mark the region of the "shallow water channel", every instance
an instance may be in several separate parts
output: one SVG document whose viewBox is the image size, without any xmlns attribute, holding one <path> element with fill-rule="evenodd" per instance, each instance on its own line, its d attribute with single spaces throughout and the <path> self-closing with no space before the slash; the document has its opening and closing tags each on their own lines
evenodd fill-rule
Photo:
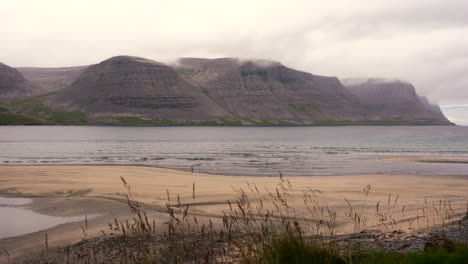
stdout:
<svg viewBox="0 0 468 264">
<path fill-rule="evenodd" d="M 10 237 L 18 236 L 50 228 L 65 223 L 85 220 L 85 216 L 61 217 L 44 215 L 28 209 L 24 207 L 32 202 L 32 199 L 24 198 L 10 198 L 0 197 L 0 239 Z"/>
</svg>

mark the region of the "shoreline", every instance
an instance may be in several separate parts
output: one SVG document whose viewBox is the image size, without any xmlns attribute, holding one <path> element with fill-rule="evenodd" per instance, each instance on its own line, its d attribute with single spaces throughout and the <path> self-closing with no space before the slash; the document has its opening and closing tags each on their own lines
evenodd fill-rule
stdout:
<svg viewBox="0 0 468 264">
<path fill-rule="evenodd" d="M 218 125 L 192 124 L 166 125 L 150 124 L 127 125 L 123 124 L 105 124 L 99 123 L 77 124 L 44 123 L 18 124 L 13 123 L 9 124 L 0 124 L 0 126 L 8 127 L 11 126 L 65 126 L 69 127 L 74 126 L 118 127 L 379 127 L 377 126 L 386 127 L 427 127 L 431 126 L 436 127 L 462 127 L 467 125 L 460 125 L 453 123 L 449 124 L 427 123 L 412 123 L 411 121 L 399 123 L 393 123 L 391 119 L 383 121 L 375 120 L 364 120 L 360 123 L 354 124 L 348 122 L 357 122 L 344 120 L 336 121 L 340 124 L 296 124 L 292 123 L 288 124 L 282 124 L 278 123 L 274 124 L 250 124 L 230 125 L 216 124 Z"/>
<path fill-rule="evenodd" d="M 42 214 L 53 216 L 71 216 L 97 213 L 102 215 L 89 221 L 89 229 L 87 235 L 91 237 L 100 234 L 114 218 L 122 219 L 131 218 L 131 213 L 126 202 L 125 195 L 127 191 L 120 177 L 124 178 L 131 188 L 132 198 L 142 204 L 152 218 L 161 226 L 167 219 L 167 212 L 168 192 L 173 204 L 178 198 L 184 203 L 192 205 L 193 214 L 203 219 L 211 218 L 217 219 L 228 206 L 227 200 L 235 201 L 239 193 L 234 190 L 243 189 L 247 191 L 254 185 L 262 189 L 275 190 L 280 182 L 280 177 L 242 176 L 219 175 L 202 173 L 193 173 L 182 170 L 143 166 L 98 165 L 3 165 L 0 168 L 0 196 L 33 198 L 33 202 L 26 208 Z M 398 213 L 401 208 L 395 209 L 395 214 L 403 219 L 414 217 L 418 212 L 418 208 L 426 197 L 432 201 L 450 200 L 455 213 L 465 212 L 468 199 L 468 176 L 412 175 L 402 174 L 388 175 L 373 175 L 323 176 L 285 176 L 284 179 L 294 187 L 292 194 L 298 198 L 293 203 L 299 204 L 303 191 L 319 190 L 328 206 L 340 213 L 346 210 L 345 198 L 357 205 L 367 208 L 375 207 L 376 202 L 386 202 L 390 195 L 395 204 L 406 206 L 404 217 Z M 23 252 L 36 252 L 44 246 L 44 234 L 48 234 L 50 246 L 74 244 L 83 238 L 81 227 L 84 223 L 66 223 L 48 229 L 17 237 L 0 239 L 0 249 L 7 249 L 11 256 L 21 256 Z M 372 186 L 369 197 L 364 200 L 362 190 L 367 184 Z M 193 198 L 193 188 L 195 188 L 195 198 Z M 346 223 L 342 223 L 342 227 L 346 229 Z M 0 264 L 3 257 L 0 253 Z"/>
<path fill-rule="evenodd" d="M 0 164 L 0 168 L 5 167 L 67 167 L 71 166 L 76 167 L 136 167 L 172 170 L 192 174 L 200 174 L 227 177 L 247 177 L 270 178 L 280 178 L 279 173 L 270 175 L 258 174 L 253 175 L 241 174 L 223 174 L 219 172 L 204 172 L 195 170 L 191 173 L 189 165 L 187 169 L 174 167 L 165 167 L 157 165 L 121 163 L 123 164 L 103 163 L 100 164 L 96 163 L 18 163 L 14 164 L 8 163 L 4 163 Z M 394 173 L 390 172 L 380 173 L 350 174 L 335 174 L 313 175 L 286 175 L 282 172 L 284 176 L 289 178 L 306 177 L 322 177 L 367 176 L 390 176 L 409 175 L 429 177 L 463 177 L 468 176 L 468 174 L 451 174 L 441 173 L 437 174 L 425 173 Z M 407 162 L 430 163 L 464 164 L 468 164 L 468 159 L 448 159 L 418 158 L 410 157 L 408 158 L 382 158 L 381 161 L 390 162 Z"/>
<path fill-rule="evenodd" d="M 405 158 L 385 158 L 381 160 L 392 162 L 411 162 L 430 163 L 439 163 L 460 164 L 468 164 L 468 159 L 450 158 L 426 158 L 412 157 L 409 157 Z"/>
<path fill-rule="evenodd" d="M 182 185 L 191 189 L 175 193 L 185 193 L 192 190 L 192 183 L 202 183 L 206 181 L 219 180 L 220 183 L 227 183 L 235 183 L 239 185 L 244 185 L 250 181 L 256 181 L 260 183 L 272 185 L 272 181 L 280 181 L 280 175 L 265 176 L 255 175 L 256 176 L 240 175 L 226 175 L 197 172 L 191 172 L 183 169 L 175 168 L 167 168 L 148 165 L 92 164 L 78 164 L 74 165 L 68 164 L 41 164 L 37 165 L 33 164 L 21 165 L 0 165 L 0 168 L 6 168 L 6 170 L 0 170 L 0 196 L 15 198 L 63 198 L 80 196 L 81 197 L 90 197 L 120 201 L 124 198 L 121 192 L 117 192 L 111 195 L 107 194 L 103 195 L 89 195 L 88 190 L 75 191 L 63 192 L 40 192 L 48 189 L 48 187 L 42 188 L 35 188 L 35 183 L 26 183 L 19 179 L 16 181 L 31 188 L 33 192 L 22 192 L 20 188 L 14 187 L 12 183 L 5 184 L 5 179 L 18 178 L 10 173 L 17 173 L 34 175 L 40 174 L 48 179 L 52 178 L 57 180 L 71 175 L 57 175 L 57 173 L 82 174 L 97 173 L 93 169 L 101 170 L 106 174 L 99 176 L 105 178 L 109 183 L 109 177 L 113 177 L 113 188 L 119 188 L 123 192 L 125 191 L 118 173 L 127 173 L 127 176 L 137 176 L 133 172 L 155 173 L 159 176 L 164 175 L 163 183 L 169 186 L 175 187 L 167 177 L 170 176 L 179 176 L 179 178 L 173 178 L 177 181 L 182 181 Z M 442 175 L 422 174 L 366 174 L 362 175 L 329 175 L 291 176 L 287 175 L 282 177 L 301 183 L 319 183 L 325 187 L 330 186 L 329 181 L 340 182 L 340 186 L 349 191 L 350 183 L 358 178 L 371 181 L 376 179 L 386 181 L 388 177 L 396 179 L 410 178 L 414 179 L 423 178 L 435 178 L 444 177 L 444 180 L 462 180 L 464 186 L 468 186 L 468 175 L 452 175 L 446 174 Z M 92 181 L 84 182 L 84 179 L 77 180 L 75 177 L 73 184 L 88 184 L 91 186 L 97 184 Z M 363 186 L 369 183 L 364 181 L 359 184 L 354 183 L 351 185 Z M 149 181 L 162 180 L 149 177 L 144 179 Z M 348 181 L 341 183 L 341 178 Z M 80 172 L 79 168 L 83 168 L 85 171 Z M 44 170 L 38 172 L 33 169 Z M 32 178 L 34 180 L 41 180 L 39 175 L 39 179 Z M 165 188 L 159 188 L 165 192 Z M 59 184 L 60 188 L 65 186 Z M 131 180 L 128 184 L 132 185 Z M 333 191 L 337 191 L 335 187 Z M 49 173 L 56 175 L 49 175 Z"/>
</svg>

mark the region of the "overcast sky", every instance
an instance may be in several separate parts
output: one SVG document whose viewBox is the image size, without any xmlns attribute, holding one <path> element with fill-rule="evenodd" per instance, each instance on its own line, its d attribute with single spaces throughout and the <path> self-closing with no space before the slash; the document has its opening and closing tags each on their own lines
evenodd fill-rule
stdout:
<svg viewBox="0 0 468 264">
<path fill-rule="evenodd" d="M 93 64 L 115 55 L 133 55 L 163 61 L 185 56 L 202 57 L 232 57 L 272 59 L 294 68 L 318 74 L 342 77 L 383 77 L 404 79 L 414 84 L 419 93 L 426 95 L 433 101 L 443 104 L 468 104 L 468 0 L 333 0 L 307 1 L 293 0 L 283 1 L 241 0 L 231 1 L 215 0 L 211 1 L 199 0 L 134 0 L 130 1 L 116 0 L 40 0 L 0 0 L 0 61 L 12 66 L 65 66 Z"/>
</svg>

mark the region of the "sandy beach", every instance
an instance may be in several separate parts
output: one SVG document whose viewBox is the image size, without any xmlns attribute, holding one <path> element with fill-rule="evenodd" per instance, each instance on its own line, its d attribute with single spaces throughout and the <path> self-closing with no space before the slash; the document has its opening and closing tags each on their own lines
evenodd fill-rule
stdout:
<svg viewBox="0 0 468 264">
<path fill-rule="evenodd" d="M 274 192 L 281 182 L 280 177 L 223 176 L 188 172 L 177 170 L 148 167 L 116 166 L 77 166 L 62 165 L 58 166 L 0 166 L 0 197 L 33 197 L 33 202 L 25 207 L 36 212 L 52 216 L 97 215 L 90 221 L 85 235 L 81 229 L 83 222 L 66 223 L 46 230 L 11 238 L 0 239 L 0 251 L 9 253 L 11 258 L 27 253 L 39 252 L 44 245 L 45 235 L 47 233 L 49 247 L 77 242 L 86 236 L 90 237 L 99 234 L 113 218 L 123 219 L 131 217 L 131 213 L 127 205 L 125 196 L 128 192 L 121 181 L 122 176 L 129 185 L 132 199 L 140 202 L 158 224 L 162 224 L 166 218 L 165 212 L 169 194 L 172 203 L 176 203 L 178 195 L 181 202 L 191 204 L 193 213 L 201 217 L 219 217 L 227 207 L 227 200 L 234 201 L 239 194 L 235 191 L 241 188 L 248 193 L 253 185 L 266 194 L 270 191 Z M 301 211 L 301 197 L 305 191 L 319 190 L 320 199 L 340 215 L 350 207 L 347 203 L 364 208 L 372 208 L 378 203 L 394 213 L 394 217 L 401 219 L 408 219 L 419 216 L 421 208 L 428 203 L 434 207 L 444 201 L 450 209 L 449 214 L 453 217 L 459 216 L 466 212 L 466 205 L 468 197 L 468 176 L 394 175 L 351 175 L 341 176 L 283 177 L 286 183 L 291 186 L 290 191 L 295 198 L 292 205 Z M 369 194 L 366 198 L 363 190 L 367 184 L 371 186 Z M 8 257 L 3 252 L 0 259 L 4 263 Z M 424 225 L 437 224 L 437 219 Z M 350 231 L 347 226 L 343 224 L 343 231 Z"/>
</svg>

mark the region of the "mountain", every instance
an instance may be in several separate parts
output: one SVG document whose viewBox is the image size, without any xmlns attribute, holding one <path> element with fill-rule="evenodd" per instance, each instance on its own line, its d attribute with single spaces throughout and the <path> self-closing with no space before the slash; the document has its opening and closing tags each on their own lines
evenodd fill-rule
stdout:
<svg viewBox="0 0 468 264">
<path fill-rule="evenodd" d="M 183 77 L 202 89 L 205 94 L 219 105 L 225 108 L 228 113 L 240 119 L 256 122 L 264 120 L 278 122 L 288 122 L 298 124 L 305 124 L 319 121 L 340 120 L 348 120 L 352 121 L 366 119 L 366 114 L 356 98 L 344 87 L 336 77 L 325 77 L 299 71 L 286 67 L 279 62 L 263 60 L 241 60 L 233 58 L 210 59 L 190 58 L 182 58 L 174 66 Z"/>
<path fill-rule="evenodd" d="M 36 90 L 38 86 L 34 84 L 27 79 L 16 69 L 7 65 L 0 63 L 0 99 L 11 99 L 23 97 L 30 95 Z"/>
<path fill-rule="evenodd" d="M 438 105 L 436 104 L 431 103 L 427 98 L 423 96 L 419 96 L 420 101 L 421 101 L 426 108 L 426 109 L 430 111 L 437 116 L 440 120 L 444 120 L 448 122 L 450 122 L 445 116 Z"/>
<path fill-rule="evenodd" d="M 222 107 L 213 102 L 201 89 L 183 78 L 172 68 L 164 64 L 143 58 L 126 56 L 116 56 L 97 64 L 89 66 L 74 82 L 58 94 L 49 99 L 49 102 L 59 108 L 69 110 L 78 110 L 96 116 L 136 116 L 154 120 L 173 120 L 190 121 L 209 120 L 218 118 L 229 117 Z"/>
<path fill-rule="evenodd" d="M 394 120 L 421 122 L 426 122 L 436 124 L 451 124 L 440 111 L 438 114 L 437 111 L 428 101 L 426 106 L 417 94 L 414 86 L 410 83 L 399 80 L 393 80 L 378 78 L 373 78 L 369 79 L 343 79 L 342 82 L 353 94 L 359 98 L 360 102 L 368 111 L 378 115 L 383 120 L 389 119 Z"/>
<path fill-rule="evenodd" d="M 24 77 L 28 79 L 32 82 L 37 84 L 40 89 L 34 92 L 39 93 L 46 93 L 56 91 L 61 89 L 69 85 L 76 80 L 76 79 L 88 66 L 78 66 L 76 67 L 70 67 L 50 68 L 28 67 L 21 67 L 15 68 L 22 73 Z"/>
<path fill-rule="evenodd" d="M 252 59 L 222 58 L 217 59 L 183 58 L 171 64 L 167 64 L 139 57 L 125 56 L 116 56 L 90 66 L 59 68 L 20 68 L 2 67 L 3 93 L 10 98 L 31 95 L 21 100 L 0 101 L 0 124 L 79 124 L 142 125 L 451 125 L 437 106 L 418 96 L 413 86 L 406 82 L 396 80 L 370 79 L 361 80 L 351 79 L 340 80 L 335 77 L 326 77 L 289 68 L 276 61 Z"/>
</svg>

